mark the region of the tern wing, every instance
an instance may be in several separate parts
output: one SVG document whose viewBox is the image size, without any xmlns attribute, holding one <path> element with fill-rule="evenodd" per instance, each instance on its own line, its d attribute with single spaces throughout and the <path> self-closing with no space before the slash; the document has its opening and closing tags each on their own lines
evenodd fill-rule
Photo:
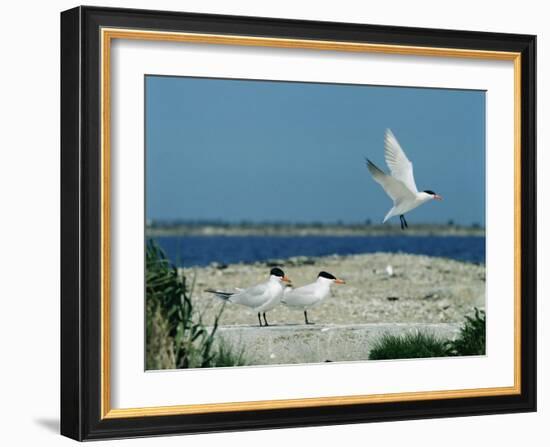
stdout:
<svg viewBox="0 0 550 447">
<path fill-rule="evenodd" d="M 395 206 L 402 202 L 414 198 L 414 193 L 401 181 L 385 173 L 369 160 L 367 158 L 367 166 L 374 180 L 381 185 L 384 190 L 390 197 L 393 201 Z"/>
<path fill-rule="evenodd" d="M 298 307 L 309 306 L 315 303 L 320 299 L 317 293 L 316 295 L 316 290 L 315 283 L 293 289 L 285 293 L 282 302 L 287 305 L 291 307 Z"/>
<path fill-rule="evenodd" d="M 385 161 L 393 177 L 403 183 L 411 192 L 415 194 L 418 192 L 413 173 L 413 165 L 405 154 L 398 141 L 390 129 L 386 129 L 384 142 L 385 150 Z"/>
<path fill-rule="evenodd" d="M 265 303 L 266 299 L 266 293 L 268 289 L 267 284 L 264 283 L 244 289 L 243 289 L 231 296 L 229 301 L 235 303 L 243 305 L 254 308 L 260 306 Z"/>
</svg>

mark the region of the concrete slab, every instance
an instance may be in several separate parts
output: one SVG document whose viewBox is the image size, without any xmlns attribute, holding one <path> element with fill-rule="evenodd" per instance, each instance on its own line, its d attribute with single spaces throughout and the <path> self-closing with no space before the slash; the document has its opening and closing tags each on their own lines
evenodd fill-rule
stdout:
<svg viewBox="0 0 550 447">
<path fill-rule="evenodd" d="M 329 325 L 271 325 L 267 327 L 249 326 L 231 326 L 218 328 L 217 339 L 237 352 L 244 349 L 244 356 L 248 365 L 262 365 L 333 362 L 366 360 L 375 340 L 385 334 L 399 335 L 418 332 L 431 333 L 442 339 L 454 339 L 459 333 L 461 324 L 457 323 L 380 323 L 378 324 Z"/>
</svg>

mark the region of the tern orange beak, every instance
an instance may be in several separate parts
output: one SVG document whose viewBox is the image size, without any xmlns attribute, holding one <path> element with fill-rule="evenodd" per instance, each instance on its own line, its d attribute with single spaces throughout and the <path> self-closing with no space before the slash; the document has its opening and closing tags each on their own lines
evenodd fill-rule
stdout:
<svg viewBox="0 0 550 447">
<path fill-rule="evenodd" d="M 434 197 L 435 200 L 440 200 L 440 201 L 444 199 L 439 195 L 435 194 Z"/>
<path fill-rule="evenodd" d="M 345 284 L 345 281 L 341 279 L 335 279 L 334 283 L 337 284 Z"/>
<path fill-rule="evenodd" d="M 282 281 L 287 283 L 291 283 L 291 280 L 286 276 L 285 275 L 282 279 Z"/>
</svg>

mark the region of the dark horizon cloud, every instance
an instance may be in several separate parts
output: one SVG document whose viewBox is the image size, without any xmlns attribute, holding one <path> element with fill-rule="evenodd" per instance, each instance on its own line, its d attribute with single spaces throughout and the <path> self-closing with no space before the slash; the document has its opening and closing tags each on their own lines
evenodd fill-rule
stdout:
<svg viewBox="0 0 550 447">
<path fill-rule="evenodd" d="M 386 127 L 392 129 L 413 165 L 418 188 L 434 190 L 445 198 L 443 202 L 429 203 L 411 212 L 408 218 L 410 222 L 445 223 L 451 220 L 459 224 L 485 223 L 485 91 L 393 87 L 147 76 L 146 83 L 146 218 L 152 220 L 194 220 L 312 222 L 381 222 L 392 202 L 370 177 L 364 162 L 366 156 L 387 172 L 383 152 L 383 138 Z"/>
</svg>

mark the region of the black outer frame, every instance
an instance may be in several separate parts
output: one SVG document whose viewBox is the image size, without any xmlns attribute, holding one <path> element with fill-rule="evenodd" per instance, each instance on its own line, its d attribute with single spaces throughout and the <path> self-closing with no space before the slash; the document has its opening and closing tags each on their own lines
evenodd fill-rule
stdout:
<svg viewBox="0 0 550 447">
<path fill-rule="evenodd" d="M 536 36 L 524 35 L 324 22 L 91 7 L 78 7 L 61 13 L 61 385 L 61 434 L 78 440 L 291 427 L 536 411 L 536 87 Z M 290 38 L 521 52 L 521 172 L 522 176 L 521 243 L 521 395 L 351 405 L 203 414 L 111 419 L 100 419 L 100 266 L 100 100 L 100 27 L 110 27 Z"/>
</svg>

